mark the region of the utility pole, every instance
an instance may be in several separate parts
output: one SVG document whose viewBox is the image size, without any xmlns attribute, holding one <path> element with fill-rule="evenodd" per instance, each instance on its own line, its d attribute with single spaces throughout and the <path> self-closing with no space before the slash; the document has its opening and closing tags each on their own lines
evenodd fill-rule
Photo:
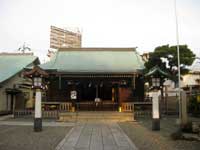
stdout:
<svg viewBox="0 0 200 150">
<path fill-rule="evenodd" d="M 181 77 L 180 68 L 180 57 L 179 42 L 179 30 L 178 21 L 177 6 L 177 1 L 175 0 L 174 1 L 175 16 L 176 28 L 176 35 L 177 49 L 178 69 L 178 93 L 179 109 L 179 120 L 181 125 L 182 121 L 182 116 L 181 109 L 182 111 L 181 106 L 181 88 L 180 81 L 181 83 L 181 79 L 180 75 Z"/>
</svg>

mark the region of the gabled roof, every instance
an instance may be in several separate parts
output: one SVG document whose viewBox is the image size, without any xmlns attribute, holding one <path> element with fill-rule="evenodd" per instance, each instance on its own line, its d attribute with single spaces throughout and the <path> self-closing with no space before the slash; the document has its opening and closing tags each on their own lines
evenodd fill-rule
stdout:
<svg viewBox="0 0 200 150">
<path fill-rule="evenodd" d="M 1 83 L 6 80 L 12 77 L 21 71 L 26 67 L 33 63 L 39 64 L 39 60 L 38 57 L 34 56 L 31 54 L 26 54 L 28 53 L 23 54 L 19 53 L 0 53 L 0 83 Z"/>
<path fill-rule="evenodd" d="M 31 78 L 35 76 L 36 77 L 40 76 L 41 77 L 48 77 L 48 73 L 42 69 L 38 66 L 34 66 L 32 70 L 28 71 L 25 71 L 23 74 L 23 75 Z"/>
<path fill-rule="evenodd" d="M 197 58 L 193 63 L 190 68 L 190 73 L 193 74 L 200 74 L 200 58 Z"/>
<path fill-rule="evenodd" d="M 166 77 L 167 77 L 171 76 L 166 72 L 160 69 L 160 67 L 156 65 L 156 66 L 149 70 L 149 72 L 145 74 L 145 77 L 148 77 L 154 75 L 158 75 Z"/>
<path fill-rule="evenodd" d="M 141 57 L 135 50 L 135 48 L 67 48 L 63 49 L 60 49 L 50 61 L 44 64 L 40 65 L 41 68 L 45 70 L 56 70 L 57 72 L 74 73 L 132 73 L 140 71 L 144 69 L 144 62 L 143 62 Z"/>
</svg>

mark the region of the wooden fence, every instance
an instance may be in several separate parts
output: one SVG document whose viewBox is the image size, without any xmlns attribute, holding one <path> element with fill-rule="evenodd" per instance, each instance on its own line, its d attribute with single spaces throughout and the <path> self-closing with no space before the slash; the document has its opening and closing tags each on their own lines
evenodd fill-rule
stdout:
<svg viewBox="0 0 200 150">
<path fill-rule="evenodd" d="M 19 117 L 27 117 L 25 116 L 29 117 L 33 117 L 34 115 L 34 110 L 15 110 L 14 113 L 14 117 L 18 118 Z"/>
<path fill-rule="evenodd" d="M 76 107 L 77 111 L 117 111 L 118 109 L 118 103 L 110 101 L 104 101 L 96 103 L 92 101 L 87 101 L 89 102 L 78 102 L 76 103 Z"/>
<path fill-rule="evenodd" d="M 130 112 L 134 113 L 134 116 L 135 118 L 140 117 L 151 117 L 152 115 L 152 102 L 125 102 L 127 103 L 122 103 L 122 112 Z"/>
<path fill-rule="evenodd" d="M 42 102 L 42 117 L 45 118 L 58 118 L 59 116 L 59 112 L 67 112 L 71 111 L 72 104 L 71 103 L 67 103 L 51 102 Z M 14 113 L 14 117 L 34 117 L 34 110 L 31 110 L 25 109 L 23 110 L 15 110 Z"/>
<path fill-rule="evenodd" d="M 126 102 L 121 104 L 121 108 L 122 112 L 125 112 L 134 113 L 135 118 L 136 117 L 140 117 L 151 116 L 152 108 L 152 102 Z M 60 103 L 56 102 L 52 103 L 48 102 L 42 103 L 43 107 L 42 108 L 42 117 L 45 118 L 55 118 L 55 119 L 59 118 L 59 113 L 66 112 L 70 112 L 72 109 L 72 103 Z M 94 102 L 86 103 L 82 103 L 84 102 L 80 103 L 76 103 L 77 107 L 77 110 L 75 111 L 86 110 L 93 110 L 91 111 L 101 110 L 118 111 L 118 103 L 109 102 L 99 103 L 97 106 Z M 34 110 L 15 110 L 14 115 L 16 117 L 34 117 Z"/>
<path fill-rule="evenodd" d="M 25 117 L 29 117 L 33 118 L 34 116 L 34 110 L 15 110 L 14 115 L 15 118 Z M 52 118 L 56 118 L 55 119 L 59 117 L 59 111 L 55 110 L 45 111 L 43 109 L 42 114 L 42 118 L 48 119 L 47 118 L 49 119 Z"/>
</svg>

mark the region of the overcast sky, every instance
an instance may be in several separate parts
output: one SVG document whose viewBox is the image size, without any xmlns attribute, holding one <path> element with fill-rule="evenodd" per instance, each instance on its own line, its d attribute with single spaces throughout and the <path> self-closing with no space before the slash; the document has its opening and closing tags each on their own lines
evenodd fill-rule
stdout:
<svg viewBox="0 0 200 150">
<path fill-rule="evenodd" d="M 0 51 L 16 51 L 25 41 L 36 53 L 36 54 L 44 57 L 49 49 L 50 28 L 51 24 L 60 27 L 78 27 L 82 30 L 83 38 L 83 47 L 138 47 L 138 52 L 142 54 L 144 52 L 153 51 L 156 46 L 167 44 L 173 45 L 176 44 L 174 5 L 174 0 L 0 0 Z M 180 38 L 180 44 L 186 44 L 200 57 L 200 0 L 177 0 Z"/>
</svg>

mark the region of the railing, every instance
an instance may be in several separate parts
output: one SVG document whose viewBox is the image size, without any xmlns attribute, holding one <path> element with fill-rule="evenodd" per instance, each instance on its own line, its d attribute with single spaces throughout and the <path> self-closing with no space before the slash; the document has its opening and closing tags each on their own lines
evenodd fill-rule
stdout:
<svg viewBox="0 0 200 150">
<path fill-rule="evenodd" d="M 59 116 L 59 112 L 68 112 L 72 110 L 72 103 L 68 102 L 43 102 L 42 105 L 43 105 L 42 110 L 42 117 L 45 118 L 58 118 Z M 150 116 L 152 111 L 152 102 L 148 101 L 150 102 L 125 102 L 121 104 L 122 113 L 123 112 L 133 112 L 136 117 L 139 116 Z M 110 101 L 104 101 L 97 103 L 89 101 L 87 102 L 77 102 L 76 105 L 76 111 L 84 110 L 89 111 L 98 111 L 110 110 L 114 111 L 118 110 L 118 103 Z M 15 110 L 14 114 L 16 118 L 17 117 L 22 117 L 26 116 L 33 117 L 34 115 L 34 110 Z"/>
<path fill-rule="evenodd" d="M 51 110 L 64 111 L 70 111 L 72 106 L 72 103 L 68 102 L 42 102 L 43 110 L 49 110 L 47 111 Z"/>
<path fill-rule="evenodd" d="M 15 110 L 14 113 L 14 117 L 18 117 L 16 118 L 21 117 L 26 117 L 24 116 L 33 117 L 34 115 L 34 110 Z"/>
<path fill-rule="evenodd" d="M 133 112 L 134 108 L 134 103 L 132 102 L 124 102 L 126 103 L 122 103 L 121 107 L 122 105 L 122 111 L 125 112 Z"/>
<path fill-rule="evenodd" d="M 76 109 L 77 111 L 81 110 L 90 111 L 110 111 L 110 110 L 114 111 L 118 109 L 118 103 L 110 101 L 105 101 L 97 102 L 91 101 L 88 101 L 84 102 L 77 102 L 76 105 Z"/>
<path fill-rule="evenodd" d="M 73 104 L 69 102 L 67 103 L 60 103 L 59 110 L 60 111 L 71 111 L 72 105 Z"/>
<path fill-rule="evenodd" d="M 15 110 L 14 115 L 15 118 L 24 117 L 34 117 L 34 110 Z M 43 110 L 42 113 L 42 118 L 58 118 L 58 111 L 56 110 L 48 110 L 50 111 Z"/>
<path fill-rule="evenodd" d="M 49 111 L 42 111 L 42 118 L 58 118 L 59 116 L 59 112 L 56 110 L 51 110 Z"/>
<path fill-rule="evenodd" d="M 152 115 L 152 111 L 150 110 L 148 111 L 134 111 L 134 118 L 135 118 L 138 119 L 136 118 L 147 117 L 151 117 Z"/>
<path fill-rule="evenodd" d="M 76 102 L 76 109 L 77 111 L 81 110 L 85 110 L 89 111 L 94 109 L 94 102 L 86 101 L 88 102 Z"/>
<path fill-rule="evenodd" d="M 68 102 L 64 103 L 66 102 L 42 102 L 42 117 L 45 118 L 57 118 L 59 117 L 59 113 L 60 111 L 62 112 L 67 111 L 71 111 L 72 105 L 72 103 Z M 14 112 L 14 116 L 17 117 L 34 117 L 34 110 L 29 110 L 26 109 L 22 110 L 15 110 Z"/>
<path fill-rule="evenodd" d="M 134 113 L 134 116 L 135 118 L 140 117 L 147 117 L 152 115 L 152 102 L 150 101 L 146 101 L 148 102 L 126 102 L 122 103 L 121 108 L 122 106 L 122 112 L 130 112 Z"/>
</svg>

